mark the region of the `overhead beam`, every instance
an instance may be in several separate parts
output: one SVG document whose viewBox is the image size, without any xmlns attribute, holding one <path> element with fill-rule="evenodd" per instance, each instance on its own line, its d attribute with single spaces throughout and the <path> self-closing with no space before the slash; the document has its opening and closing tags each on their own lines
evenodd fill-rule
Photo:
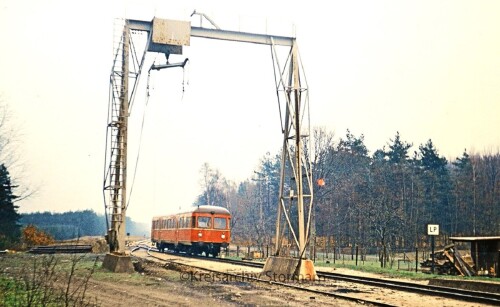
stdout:
<svg viewBox="0 0 500 307">
<path fill-rule="evenodd" d="M 195 37 L 212 39 L 259 44 L 270 45 L 275 44 L 273 45 L 287 46 L 291 47 L 296 39 L 296 37 L 278 36 L 263 34 L 259 34 L 244 32 L 216 29 L 212 29 L 197 27 L 191 27 L 191 37 Z M 152 22 L 148 21 L 134 20 L 128 20 L 128 23 L 131 30 L 144 31 L 152 32 Z"/>
<path fill-rule="evenodd" d="M 239 42 L 251 43 L 268 45 L 272 45 L 274 40 L 274 45 L 288 46 L 292 46 L 295 39 L 294 37 L 277 36 L 261 34 L 257 34 L 244 32 L 223 30 L 217 29 L 212 29 L 195 27 L 191 27 L 191 36 L 194 37 L 223 40 Z"/>
</svg>

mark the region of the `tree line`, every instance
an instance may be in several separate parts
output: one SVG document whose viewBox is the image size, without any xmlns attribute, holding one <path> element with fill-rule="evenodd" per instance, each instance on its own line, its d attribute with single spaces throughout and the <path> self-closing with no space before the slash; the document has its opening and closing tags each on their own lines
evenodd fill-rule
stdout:
<svg viewBox="0 0 500 307">
<path fill-rule="evenodd" d="M 375 247 L 381 250 L 408 249 L 427 246 L 429 240 L 426 234 L 426 224 L 440 224 L 440 234 L 444 241 L 450 236 L 487 236 L 500 234 L 500 153 L 468 153 L 465 149 L 462 155 L 451 161 L 440 155 L 438 149 L 430 139 L 412 152 L 413 144 L 403 140 L 398 132 L 385 146 L 370 154 L 365 144 L 363 135 L 355 136 L 348 129 L 347 134 L 336 141 L 334 134 L 322 128 L 315 128 L 310 148 L 305 148 L 313 163 L 313 177 L 322 184 L 314 186 L 314 217 L 315 231 L 318 236 L 332 237 L 337 246 L 352 246 Z M 273 155 L 268 154 L 263 157 L 251 178 L 238 184 L 226 179 L 218 170 L 204 164 L 201 169 L 201 179 L 202 193 L 198 197 L 195 204 L 208 204 L 225 206 L 233 213 L 233 239 L 242 242 L 267 243 L 274 234 L 280 175 L 280 153 Z M 285 181 L 285 195 L 292 185 L 292 177 Z"/>
<path fill-rule="evenodd" d="M 314 186 L 314 204 L 312 232 L 320 236 L 332 238 L 337 246 L 351 246 L 376 247 L 384 250 L 413 248 L 426 246 L 428 239 L 426 235 L 426 223 L 439 224 L 442 237 L 457 236 L 483 236 L 500 235 L 500 152 L 474 153 L 464 152 L 452 162 L 441 156 L 431 139 L 412 151 L 413 144 L 403 140 L 398 132 L 385 146 L 370 154 L 365 144 L 363 135 L 355 136 L 348 130 L 346 135 L 337 140 L 333 133 L 321 128 L 313 130 L 311 146 L 304 151 L 311 157 L 314 180 L 319 180 L 323 184 Z M 255 171 L 246 181 L 237 183 L 225 178 L 221 172 L 205 163 L 200 170 L 200 184 L 203 190 L 194 203 L 216 205 L 228 208 L 232 213 L 233 238 L 236 242 L 256 244 L 269 244 L 274 235 L 280 180 L 281 152 L 274 154 L 268 153 L 261 158 Z M 16 201 L 25 197 L 16 195 L 15 191 L 18 187 L 11 178 L 8 168 L 12 163 L 0 163 L 0 250 L 17 243 L 21 235 L 21 227 L 31 224 L 40 228 L 58 240 L 105 234 L 105 217 L 90 210 L 60 213 L 40 212 L 20 215 L 17 211 Z M 135 223 L 127 216 L 127 231 L 132 235 L 149 235 L 149 225 Z M 294 185 L 291 173 L 287 164 L 284 186 L 286 195 Z M 5 157 L 7 139 L 0 136 L 0 161 L 8 161 Z"/>
<path fill-rule="evenodd" d="M 27 185 L 21 185 L 23 172 L 22 161 L 16 151 L 16 130 L 9 124 L 10 116 L 8 108 L 2 101 L 0 96 L 0 250 L 19 247 L 23 239 L 27 238 L 26 234 L 35 234 L 39 237 L 46 237 L 50 239 L 60 240 L 73 239 L 84 236 L 103 236 L 106 232 L 106 223 L 104 215 L 99 215 L 91 210 L 87 210 L 61 213 L 41 212 L 22 214 L 18 213 L 18 201 L 31 197 L 37 190 Z M 134 222 L 127 216 L 127 232 L 132 235 L 149 236 L 149 225 Z M 12 179 L 11 172 L 12 170 L 17 176 Z"/>
<path fill-rule="evenodd" d="M 45 212 L 40 212 L 21 214 L 20 223 L 23 228 L 29 225 L 33 225 L 50 235 L 56 240 L 63 240 L 74 239 L 86 236 L 103 236 L 107 233 L 105 216 L 97 213 L 92 210 L 83 210 L 79 211 L 72 211 L 59 213 Z M 130 217 L 126 217 L 127 233 L 134 236 L 148 236 L 150 231 L 148 224 L 134 222 Z"/>
</svg>

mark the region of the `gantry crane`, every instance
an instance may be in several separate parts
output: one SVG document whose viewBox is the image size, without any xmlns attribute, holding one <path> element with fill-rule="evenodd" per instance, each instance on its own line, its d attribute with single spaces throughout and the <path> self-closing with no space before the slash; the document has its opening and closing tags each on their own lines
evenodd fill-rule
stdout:
<svg viewBox="0 0 500 307">
<path fill-rule="evenodd" d="M 104 182 L 103 187 L 108 228 L 107 239 L 111 251 L 106 257 L 103 265 L 113 271 L 124 271 L 133 269 L 129 258 L 126 254 L 125 245 L 125 222 L 127 206 L 127 144 L 129 109 L 134 99 L 147 52 L 164 53 L 168 63 L 151 67 L 151 69 L 160 69 L 184 66 L 188 60 L 173 64 L 169 62 L 170 54 L 181 55 L 183 46 L 190 46 L 190 37 L 213 39 L 266 45 L 271 47 L 283 138 L 278 211 L 276 226 L 275 255 L 269 258 L 264 270 L 294 275 L 301 279 L 315 278 L 315 271 L 311 261 L 306 258 L 306 247 L 309 236 L 310 223 L 313 207 L 313 193 L 311 164 L 304 150 L 304 141 L 308 136 L 310 127 L 308 121 L 309 117 L 308 94 L 307 84 L 303 85 L 305 78 L 299 69 L 300 61 L 296 37 L 291 37 L 222 30 L 207 16 L 195 11 L 191 16 L 195 14 L 200 16 L 200 27 L 192 26 L 190 22 L 155 18 L 150 21 L 126 19 L 119 26 L 118 42 L 115 47 L 114 60 L 110 80 L 110 89 Z M 299 258 L 293 259 L 282 255 L 283 231 L 287 226 L 299 251 Z M 295 180 L 295 190 L 285 196 L 285 166 L 290 164 Z M 146 44 L 142 57 L 138 56 L 133 38 L 135 34 L 146 34 Z M 292 227 L 291 215 L 285 204 L 286 200 L 295 200 L 297 205 L 298 227 Z M 278 62 L 277 46 L 290 47 L 284 67 Z M 203 18 L 207 19 L 213 28 L 201 27 Z M 288 267 L 294 267 L 293 272 L 282 271 Z"/>
</svg>

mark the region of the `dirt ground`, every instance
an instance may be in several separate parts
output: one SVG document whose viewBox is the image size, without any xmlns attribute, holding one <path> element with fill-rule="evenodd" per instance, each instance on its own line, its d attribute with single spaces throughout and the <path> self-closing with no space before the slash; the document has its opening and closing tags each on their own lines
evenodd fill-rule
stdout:
<svg viewBox="0 0 500 307">
<path fill-rule="evenodd" d="M 146 253 L 137 252 L 133 257 L 136 269 L 135 273 L 112 273 L 101 267 L 104 254 L 97 255 L 93 254 L 87 257 L 99 257 L 96 266 L 96 270 L 86 284 L 86 301 L 90 302 L 92 306 L 243 306 L 356 306 L 364 304 L 322 295 L 284 288 L 270 283 L 263 283 L 250 281 L 233 280 L 212 274 L 205 274 L 199 269 L 194 269 L 174 263 L 163 264 L 153 261 L 148 258 L 144 259 Z M 338 294 L 353 296 L 377 302 L 383 302 L 396 306 L 484 306 L 484 305 L 433 297 L 429 297 L 411 293 L 399 292 L 388 289 L 378 289 L 357 284 L 350 284 L 339 282 L 316 287 Z M 228 272 L 241 273 L 242 270 L 249 270 L 250 275 L 253 271 L 248 268 L 230 268 L 218 263 L 183 258 L 186 263 L 211 269 L 217 269 Z M 12 262 L 6 260 L 4 256 L 0 256 L 0 274 L 15 276 Z M 337 268 L 334 272 L 349 274 L 366 274 L 360 272 Z M 31 255 L 26 257 L 42 257 L 42 255 Z M 376 274 L 367 274 L 372 276 Z"/>
<path fill-rule="evenodd" d="M 142 262 L 140 272 L 132 274 L 118 274 L 120 282 L 103 278 L 92 278 L 87 293 L 87 297 L 96 297 L 101 306 L 234 306 L 351 306 L 357 306 L 358 304 L 351 302 L 285 289 L 274 285 L 245 281 L 231 281 L 226 278 L 209 275 L 203 275 L 200 271 L 187 269 L 183 267 L 171 264 L 165 267 L 149 262 Z"/>
<path fill-rule="evenodd" d="M 138 267 L 139 272 L 134 274 L 119 274 L 119 282 L 102 278 L 92 280 L 89 288 L 88 295 L 96 296 L 101 306 L 134 306 L 138 305 L 149 306 L 238 306 L 242 305 L 247 306 L 354 306 L 367 305 L 351 301 L 289 289 L 270 284 L 247 281 L 243 282 L 214 277 L 212 274 L 204 275 L 197 269 L 191 269 L 175 264 L 170 264 L 163 266 L 150 261 L 142 262 Z M 328 287 L 330 291 L 338 294 L 351 295 L 377 302 L 383 302 L 396 306 L 485 306 L 483 305 L 447 299 L 424 296 L 418 294 L 397 292 L 389 289 L 382 290 L 367 286 L 359 285 L 348 285 L 339 282 Z M 349 274 L 355 272 L 339 268 L 336 272 Z M 209 264 L 213 267 L 221 264 Z M 192 260 L 185 260 L 197 265 Z"/>
<path fill-rule="evenodd" d="M 38 255 L 19 253 L 0 255 L 0 280 L 16 280 L 23 286 L 29 284 L 38 288 L 45 292 L 41 286 L 48 286 L 56 290 L 52 296 L 58 296 L 65 291 L 68 284 L 68 276 L 74 258 L 78 267 L 71 279 L 71 292 L 79 292 L 75 306 L 226 306 L 341 306 L 354 306 L 357 304 L 325 297 L 282 288 L 271 284 L 237 280 L 230 280 L 213 275 L 203 275 L 202 271 L 170 263 L 166 265 L 148 261 L 139 263 L 134 257 L 136 273 L 112 273 L 102 267 L 103 254 L 98 255 L 90 254 L 81 259 L 79 255 L 58 254 L 54 255 Z M 6 304 L 3 288 L 4 284 L 0 283 L 0 306 L 26 306 L 25 301 L 20 297 Z M 85 288 L 85 296 L 81 299 L 81 292 Z M 94 267 L 94 259 L 98 257 Z M 57 267 L 53 266 L 57 261 Z"/>
</svg>

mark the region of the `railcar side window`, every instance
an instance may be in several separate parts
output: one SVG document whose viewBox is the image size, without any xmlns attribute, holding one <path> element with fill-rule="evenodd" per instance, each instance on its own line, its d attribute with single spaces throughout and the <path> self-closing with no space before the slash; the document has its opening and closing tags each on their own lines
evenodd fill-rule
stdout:
<svg viewBox="0 0 500 307">
<path fill-rule="evenodd" d="M 227 220 L 224 218 L 215 217 L 214 220 L 214 229 L 226 229 L 227 225 Z"/>
<path fill-rule="evenodd" d="M 209 217 L 198 217 L 198 227 L 201 228 L 210 228 L 211 225 L 210 224 L 211 218 Z"/>
</svg>

